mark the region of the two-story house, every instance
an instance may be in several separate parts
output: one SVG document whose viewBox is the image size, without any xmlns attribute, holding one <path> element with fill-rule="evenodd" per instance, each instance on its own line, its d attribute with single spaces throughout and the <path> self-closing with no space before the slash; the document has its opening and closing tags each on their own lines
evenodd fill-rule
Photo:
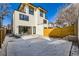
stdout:
<svg viewBox="0 0 79 59">
<path fill-rule="evenodd" d="M 13 16 L 13 33 L 16 34 L 24 34 L 29 35 L 33 34 L 31 35 L 35 34 L 39 35 L 43 35 L 43 31 L 45 27 L 46 29 L 48 26 L 48 21 L 45 16 L 45 15 L 47 11 L 40 7 L 35 7 L 33 4 L 29 3 L 22 3 L 19 8 L 18 11 L 14 11 Z"/>
</svg>

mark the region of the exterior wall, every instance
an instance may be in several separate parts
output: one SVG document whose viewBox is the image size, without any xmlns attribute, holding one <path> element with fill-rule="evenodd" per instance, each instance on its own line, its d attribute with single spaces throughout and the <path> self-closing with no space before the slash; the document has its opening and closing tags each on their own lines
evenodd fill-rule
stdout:
<svg viewBox="0 0 79 59">
<path fill-rule="evenodd" d="M 44 18 L 43 16 L 42 18 L 40 15 L 40 11 L 41 10 L 37 9 L 36 14 L 36 34 L 39 35 L 43 35 L 43 33 L 44 27 L 48 27 L 48 20 L 46 25 L 45 23 L 44 25 L 43 20 L 45 19 L 45 13 L 43 13 Z M 47 20 L 47 19 L 46 18 L 46 20 Z"/>
<path fill-rule="evenodd" d="M 36 34 L 39 35 L 43 35 L 44 25 L 42 24 L 43 25 L 38 25 L 36 28 Z"/>
<path fill-rule="evenodd" d="M 38 19 L 37 23 L 39 24 L 43 24 L 43 20 L 45 19 L 45 13 L 43 13 L 43 17 L 40 16 L 40 10 L 38 9 L 37 8 L 38 12 L 37 10 L 38 15 Z"/>
<path fill-rule="evenodd" d="M 35 19 L 33 15 L 23 13 L 16 11 L 15 10 L 13 17 L 13 31 L 15 34 L 19 34 L 18 31 L 19 33 L 18 28 L 20 25 L 23 26 L 35 26 L 35 20 L 33 19 Z M 19 18 L 19 14 L 24 14 L 28 16 L 29 16 L 29 21 L 20 20 Z"/>
<path fill-rule="evenodd" d="M 33 33 L 33 26 L 37 27 L 36 28 L 36 34 L 40 35 L 44 35 L 43 34 L 44 27 L 48 27 L 48 21 L 49 20 L 45 19 L 45 14 L 44 12 L 43 15 L 44 17 L 41 17 L 40 14 L 40 10 L 38 8 L 34 9 L 34 15 L 29 14 L 29 6 L 27 4 L 24 9 L 24 13 L 17 11 L 14 12 L 13 17 L 13 33 L 15 34 L 19 34 L 18 31 L 19 33 L 19 28 L 18 30 L 19 25 L 24 26 L 31 26 L 32 27 L 31 31 L 32 29 L 32 35 Z M 19 14 L 23 14 L 29 16 L 29 21 L 20 20 L 19 18 Z M 44 19 L 47 20 L 47 24 L 44 24 L 43 21 Z"/>
</svg>

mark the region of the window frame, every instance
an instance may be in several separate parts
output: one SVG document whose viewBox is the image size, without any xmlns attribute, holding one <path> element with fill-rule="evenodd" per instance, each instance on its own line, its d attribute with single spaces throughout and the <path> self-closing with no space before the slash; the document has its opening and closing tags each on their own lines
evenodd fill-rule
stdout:
<svg viewBox="0 0 79 59">
<path fill-rule="evenodd" d="M 29 21 L 29 16 L 23 14 L 19 14 L 20 21 L 21 20 Z"/>
<path fill-rule="evenodd" d="M 47 20 L 44 19 L 43 22 L 45 24 L 47 24 Z"/>
<path fill-rule="evenodd" d="M 40 10 L 40 16 L 43 17 L 44 17 L 43 13 L 44 12 Z"/>
<path fill-rule="evenodd" d="M 30 7 L 29 8 L 29 14 L 34 15 L 34 8 Z"/>
</svg>

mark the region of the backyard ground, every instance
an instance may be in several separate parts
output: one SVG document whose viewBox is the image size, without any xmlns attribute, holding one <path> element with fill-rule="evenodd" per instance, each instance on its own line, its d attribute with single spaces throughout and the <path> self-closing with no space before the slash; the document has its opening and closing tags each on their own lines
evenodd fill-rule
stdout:
<svg viewBox="0 0 79 59">
<path fill-rule="evenodd" d="M 77 57 L 78 53 L 78 47 L 74 45 L 72 46 L 72 42 L 60 39 L 61 38 L 48 38 L 36 35 L 32 35 L 34 36 L 31 35 L 29 36 L 22 36 L 21 38 L 17 38 L 6 36 L 4 43 L 2 46 L 2 49 L 0 51 L 0 55 L 7 56 L 66 56 L 73 55 L 71 56 L 76 55 Z M 70 48 L 72 47 L 72 49 Z"/>
</svg>

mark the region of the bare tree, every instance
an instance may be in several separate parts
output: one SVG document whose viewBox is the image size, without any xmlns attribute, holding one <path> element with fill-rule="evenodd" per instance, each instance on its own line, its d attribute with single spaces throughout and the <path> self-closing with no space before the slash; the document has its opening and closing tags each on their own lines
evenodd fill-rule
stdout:
<svg viewBox="0 0 79 59">
<path fill-rule="evenodd" d="M 60 6 L 57 10 L 57 14 L 58 14 L 56 18 L 56 23 L 60 25 L 61 25 L 65 22 L 64 11 L 63 13 L 64 8 L 66 8 L 69 4 L 68 2 L 67 4 L 63 4 L 61 8 Z"/>
<path fill-rule="evenodd" d="M 68 8 L 63 8 L 60 13 L 58 17 L 59 20 L 63 19 L 64 21 L 69 23 L 70 24 L 74 24 L 76 21 L 78 17 L 78 9 L 79 7 L 77 5 L 79 4 L 75 5 L 77 4 L 73 4 Z"/>
<path fill-rule="evenodd" d="M 0 27 L 2 27 L 3 23 L 3 19 L 10 14 L 9 8 L 9 4 L 5 3 L 1 3 L 0 6 Z"/>
<path fill-rule="evenodd" d="M 56 20 L 56 23 L 60 25 L 61 25 L 65 22 L 62 20 L 58 20 L 60 19 Z"/>
</svg>

